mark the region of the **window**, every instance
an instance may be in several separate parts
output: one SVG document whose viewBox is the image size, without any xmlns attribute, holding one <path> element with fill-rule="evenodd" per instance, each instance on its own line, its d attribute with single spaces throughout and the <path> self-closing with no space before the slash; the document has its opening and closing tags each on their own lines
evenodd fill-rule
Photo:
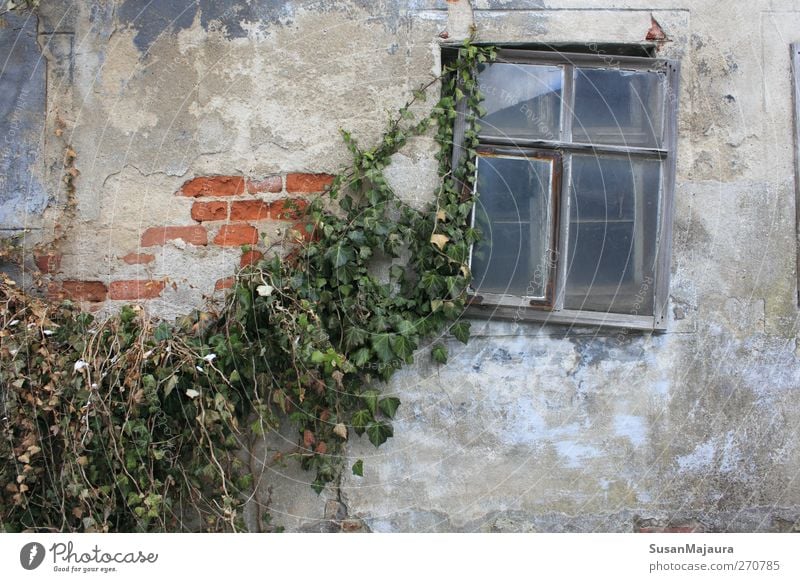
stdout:
<svg viewBox="0 0 800 582">
<path fill-rule="evenodd" d="M 473 224 L 482 231 L 482 239 L 471 248 L 472 302 L 478 310 L 515 318 L 567 323 L 616 326 L 640 329 L 664 329 L 666 321 L 675 158 L 678 63 L 656 58 L 621 56 L 617 57 L 521 50 L 500 50 L 496 62 L 479 67 L 478 78 L 485 111 L 479 122 Z M 455 161 L 463 154 L 464 110 L 457 119 Z"/>
</svg>

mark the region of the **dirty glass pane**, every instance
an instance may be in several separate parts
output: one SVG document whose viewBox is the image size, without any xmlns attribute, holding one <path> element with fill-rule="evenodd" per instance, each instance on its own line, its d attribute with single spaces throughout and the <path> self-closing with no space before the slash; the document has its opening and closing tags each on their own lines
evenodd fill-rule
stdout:
<svg viewBox="0 0 800 582">
<path fill-rule="evenodd" d="M 554 160 L 486 155 L 478 156 L 477 177 L 476 227 L 482 230 L 482 239 L 473 246 L 472 256 L 473 288 L 478 292 L 524 296 L 545 300 L 550 271 L 548 262 L 551 230 L 551 198 Z"/>
<path fill-rule="evenodd" d="M 573 127 L 573 141 L 578 142 L 639 147 L 661 147 L 663 122 L 663 99 L 665 88 L 665 76 L 657 73 L 599 69 L 587 69 L 575 68 L 575 97 Z"/>
<path fill-rule="evenodd" d="M 572 159 L 570 213 L 565 308 L 640 315 L 653 315 L 654 273 L 657 241 L 660 175 L 660 164 L 658 160 L 637 159 L 621 156 L 574 155 Z"/>
<path fill-rule="evenodd" d="M 498 63 L 493 63 L 479 67 L 479 89 L 484 96 L 482 105 L 486 110 L 486 115 L 480 120 L 481 136 L 537 139 L 556 141 L 560 139 L 560 118 L 563 71 L 562 67 Z"/>
</svg>

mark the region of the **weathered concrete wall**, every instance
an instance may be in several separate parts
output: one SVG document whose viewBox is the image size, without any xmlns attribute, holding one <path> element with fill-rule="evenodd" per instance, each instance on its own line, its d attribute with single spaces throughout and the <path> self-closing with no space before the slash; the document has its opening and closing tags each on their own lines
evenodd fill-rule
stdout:
<svg viewBox="0 0 800 582">
<path fill-rule="evenodd" d="M 364 478 L 346 472 L 340 485 L 317 497 L 306 484 L 311 476 L 289 467 L 268 465 L 262 480 L 262 501 L 271 487 L 275 520 L 295 529 L 366 528 L 382 531 L 624 531 L 661 526 L 718 530 L 777 530 L 795 528 L 800 514 L 800 365 L 797 352 L 796 247 L 789 43 L 800 40 L 800 12 L 790 0 L 755 0 L 724 5 L 708 0 L 480 0 L 451 2 L 382 0 L 168 2 L 87 0 L 64 9 L 45 1 L 39 35 L 48 66 L 45 183 L 54 202 L 45 215 L 44 233 L 56 242 L 43 264 L 56 289 L 107 309 L 139 296 L 155 314 L 171 315 L 198 304 L 233 273 L 242 255 L 236 246 L 258 232 L 267 237 L 260 250 L 279 242 L 294 222 L 277 204 L 285 197 L 309 197 L 348 159 L 337 129 L 346 126 L 365 144 L 379 135 L 387 112 L 401 105 L 410 90 L 439 70 L 440 42 L 460 38 L 474 26 L 481 42 L 643 42 L 654 16 L 669 37 L 660 54 L 681 59 L 680 130 L 669 328 L 660 336 L 493 321 L 475 321 L 476 336 L 467 347 L 451 342 L 449 364 L 433 368 L 424 354 L 385 388 L 403 399 L 394 438 L 377 450 L 366 442 L 352 442 L 348 462 L 364 458 Z M 434 170 L 431 144 L 423 141 L 400 156 L 392 177 L 403 196 L 424 201 Z M 256 456 L 269 461 L 272 447 L 286 446 L 277 437 L 259 445 Z M 73 168 L 74 200 L 65 191 L 63 176 Z M 227 176 L 228 180 L 190 182 L 206 176 Z"/>
<path fill-rule="evenodd" d="M 46 206 L 47 198 L 42 184 L 43 170 L 43 130 L 45 115 L 45 66 L 37 40 L 37 21 L 36 16 L 9 14 L 0 23 L 0 236 L 19 233 L 26 228 L 38 228 L 40 218 Z"/>
</svg>

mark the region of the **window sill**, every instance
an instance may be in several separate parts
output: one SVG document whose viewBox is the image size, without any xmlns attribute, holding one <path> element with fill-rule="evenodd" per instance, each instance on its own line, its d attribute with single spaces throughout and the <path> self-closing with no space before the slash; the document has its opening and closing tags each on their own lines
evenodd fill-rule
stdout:
<svg viewBox="0 0 800 582">
<path fill-rule="evenodd" d="M 467 315 L 484 319 L 488 318 L 509 319 L 520 321 L 537 322 L 560 325 L 585 326 L 656 332 L 666 331 L 666 321 L 659 322 L 654 316 L 643 316 L 598 312 L 571 310 L 563 310 L 553 311 L 530 305 L 528 300 L 520 298 L 505 297 L 502 301 L 478 303 L 473 300 L 467 308 Z"/>
</svg>

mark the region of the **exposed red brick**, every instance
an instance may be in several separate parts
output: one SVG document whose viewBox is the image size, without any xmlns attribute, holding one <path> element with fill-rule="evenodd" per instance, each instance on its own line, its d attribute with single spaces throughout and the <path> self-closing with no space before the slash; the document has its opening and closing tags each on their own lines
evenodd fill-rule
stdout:
<svg viewBox="0 0 800 582">
<path fill-rule="evenodd" d="M 184 183 L 178 193 L 183 196 L 196 197 L 231 196 L 243 194 L 245 190 L 245 181 L 243 177 L 239 176 L 207 176 L 195 178 Z"/>
<path fill-rule="evenodd" d="M 243 267 L 249 266 L 256 263 L 264 257 L 263 253 L 255 250 L 251 250 L 244 253 L 243 254 L 240 261 L 240 266 Z"/>
<path fill-rule="evenodd" d="M 61 254 L 41 254 L 33 256 L 35 263 L 40 271 L 46 274 L 59 272 L 62 256 Z"/>
<path fill-rule="evenodd" d="M 341 530 L 344 532 L 358 532 L 363 531 L 363 522 L 358 519 L 346 519 L 341 522 Z"/>
<path fill-rule="evenodd" d="M 155 260 L 155 256 L 151 254 L 137 253 L 130 253 L 121 258 L 125 263 L 130 264 L 146 264 L 151 262 Z"/>
<path fill-rule="evenodd" d="M 303 216 L 305 210 L 308 206 L 308 202 L 303 199 L 296 199 L 284 198 L 284 199 L 269 203 L 254 200 L 252 201 L 238 201 L 231 204 L 230 221 L 257 221 L 270 219 L 279 220 L 296 220 Z"/>
<path fill-rule="evenodd" d="M 248 180 L 246 186 L 248 193 L 253 194 L 266 192 L 273 193 L 281 192 L 283 185 L 282 176 L 271 176 L 261 180 Z"/>
<path fill-rule="evenodd" d="M 106 285 L 99 281 L 86 281 L 68 280 L 52 286 L 49 291 L 50 297 L 54 299 L 62 299 L 66 298 L 78 301 L 90 301 L 94 302 L 105 301 L 107 294 L 107 289 Z"/>
<path fill-rule="evenodd" d="M 663 41 L 667 40 L 667 36 L 664 32 L 659 23 L 651 16 L 651 26 L 648 30 L 646 34 L 646 40 L 651 41 Z"/>
<path fill-rule="evenodd" d="M 293 173 L 286 176 L 286 190 L 290 193 L 313 193 L 322 192 L 333 182 L 334 176 L 327 174 L 317 174 Z"/>
<path fill-rule="evenodd" d="M 251 201 L 245 201 L 233 202 L 231 206 L 230 217 L 230 221 L 256 221 L 270 219 L 270 205 L 261 201 L 253 200 Z"/>
<path fill-rule="evenodd" d="M 258 231 L 253 227 L 249 225 L 224 225 L 220 230 L 214 240 L 214 243 L 221 246 L 231 246 L 252 245 L 257 244 L 259 238 Z"/>
<path fill-rule="evenodd" d="M 147 229 L 143 234 L 141 240 L 141 245 L 145 247 L 162 245 L 170 240 L 181 239 L 187 243 L 200 246 L 207 245 L 208 242 L 206 229 L 201 226 L 170 226 L 166 227 L 155 227 Z"/>
<path fill-rule="evenodd" d="M 119 300 L 131 300 L 152 299 L 160 296 L 165 287 L 165 281 L 149 280 L 128 280 L 111 282 L 108 289 L 110 299 Z"/>
<path fill-rule="evenodd" d="M 191 218 L 199 222 L 208 221 L 228 220 L 228 203 L 220 201 L 213 201 L 211 202 L 196 202 L 192 205 L 191 212 Z"/>
<path fill-rule="evenodd" d="M 270 218 L 277 220 L 297 220 L 303 216 L 308 205 L 306 200 L 299 198 L 294 199 L 284 198 L 270 204 Z"/>
<path fill-rule="evenodd" d="M 215 290 L 219 291 L 220 290 L 229 289 L 233 287 L 235 283 L 235 277 L 229 277 L 217 280 L 215 284 Z"/>
</svg>

